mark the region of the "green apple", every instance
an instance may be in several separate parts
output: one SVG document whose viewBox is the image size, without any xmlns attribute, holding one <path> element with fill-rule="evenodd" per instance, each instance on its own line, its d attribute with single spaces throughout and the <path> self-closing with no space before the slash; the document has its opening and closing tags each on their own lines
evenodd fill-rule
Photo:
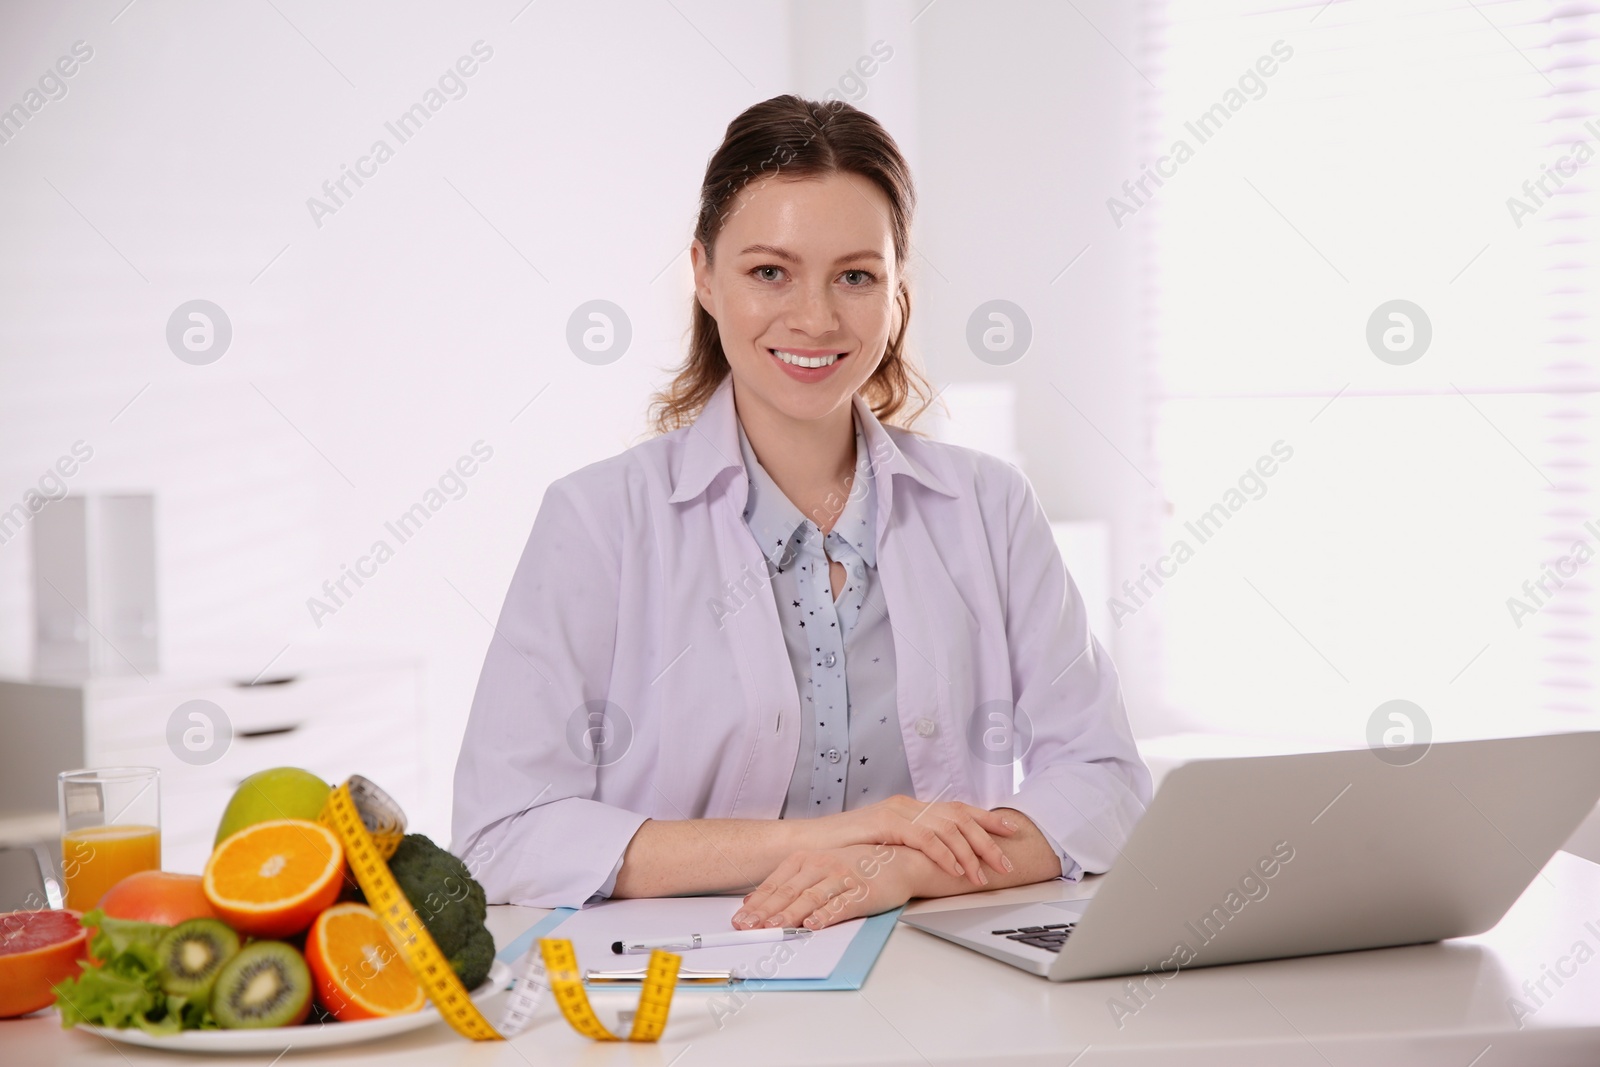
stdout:
<svg viewBox="0 0 1600 1067">
<path fill-rule="evenodd" d="M 214 844 L 249 826 L 269 820 L 289 818 L 316 820 L 322 811 L 332 788 L 329 784 L 310 772 L 297 767 L 280 767 L 260 771 L 243 780 L 225 809 L 216 836 Z"/>
</svg>

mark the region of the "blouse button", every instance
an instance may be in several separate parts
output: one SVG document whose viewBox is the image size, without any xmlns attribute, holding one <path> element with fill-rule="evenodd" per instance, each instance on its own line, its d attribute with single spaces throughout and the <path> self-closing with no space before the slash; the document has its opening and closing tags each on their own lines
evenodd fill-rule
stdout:
<svg viewBox="0 0 1600 1067">
<path fill-rule="evenodd" d="M 916 732 L 920 737 L 927 738 L 931 737 L 937 732 L 937 725 L 933 720 L 926 718 L 922 718 L 917 721 L 915 728 Z"/>
<path fill-rule="evenodd" d="M 824 666 L 830 668 L 834 667 L 836 662 L 836 656 L 834 652 L 831 651 L 827 653 L 824 662 Z"/>
<path fill-rule="evenodd" d="M 827 754 L 828 760 L 832 763 L 838 763 L 842 757 L 840 752 L 836 749 L 830 749 Z"/>
</svg>

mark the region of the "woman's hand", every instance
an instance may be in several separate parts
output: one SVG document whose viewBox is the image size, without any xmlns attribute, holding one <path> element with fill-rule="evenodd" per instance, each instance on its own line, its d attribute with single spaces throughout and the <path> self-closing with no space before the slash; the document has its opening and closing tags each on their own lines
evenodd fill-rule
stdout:
<svg viewBox="0 0 1600 1067">
<path fill-rule="evenodd" d="M 974 892 L 968 877 L 951 874 L 919 848 L 868 842 L 839 847 L 805 847 L 787 855 L 745 900 L 732 919 L 735 930 L 779 926 L 818 929 L 833 923 L 889 910 L 915 897 L 941 897 Z M 997 888 L 1059 878 L 1063 867 L 1054 847 L 1025 813 L 1003 808 L 997 814 L 1018 826 L 1007 845 L 1016 856 L 1014 871 L 996 875 Z M 825 822 L 821 819 L 796 822 Z"/>
<path fill-rule="evenodd" d="M 990 835 L 1009 836 L 1017 831 L 1017 825 L 1003 814 L 959 802 L 924 803 L 908 796 L 897 795 L 868 806 L 814 820 L 844 831 L 845 844 L 899 844 L 915 848 L 952 876 L 964 877 L 980 888 L 987 886 L 989 880 L 982 868 L 985 862 L 995 872 L 1011 873 L 1013 865 Z"/>
<path fill-rule="evenodd" d="M 907 902 L 917 891 L 916 866 L 896 848 L 883 844 L 860 844 L 840 848 L 799 851 L 787 858 L 745 901 L 733 918 L 734 929 L 785 927 L 819 930 L 834 923 L 887 911 Z"/>
</svg>

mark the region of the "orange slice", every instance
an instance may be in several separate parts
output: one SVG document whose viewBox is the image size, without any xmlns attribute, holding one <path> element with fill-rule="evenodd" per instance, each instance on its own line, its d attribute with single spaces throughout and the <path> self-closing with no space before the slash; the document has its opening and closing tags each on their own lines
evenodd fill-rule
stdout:
<svg viewBox="0 0 1600 1067">
<path fill-rule="evenodd" d="M 340 903 L 327 908 L 316 918 L 307 937 L 305 954 L 321 1004 L 339 1021 L 348 1021 L 385 1017 L 419 1011 L 426 1003 L 425 991 L 391 941 L 375 911 L 363 903 Z"/>
<path fill-rule="evenodd" d="M 344 869 L 344 852 L 332 830 L 316 822 L 296 818 L 258 822 L 224 839 L 211 854 L 203 875 L 203 892 L 220 917 L 237 931 L 260 938 L 283 938 L 304 931 L 339 895 Z"/>
</svg>

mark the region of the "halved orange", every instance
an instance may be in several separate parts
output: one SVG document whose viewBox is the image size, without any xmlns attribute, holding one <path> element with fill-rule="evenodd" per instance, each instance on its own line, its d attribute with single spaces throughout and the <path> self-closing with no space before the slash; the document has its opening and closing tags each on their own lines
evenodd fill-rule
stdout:
<svg viewBox="0 0 1600 1067">
<path fill-rule="evenodd" d="M 203 892 L 220 917 L 237 931 L 260 938 L 282 938 L 304 931 L 338 896 L 345 864 L 343 849 L 333 831 L 319 823 L 300 819 L 282 819 L 255 823 L 222 840 L 208 859 L 203 876 Z"/>
<path fill-rule="evenodd" d="M 320 1002 L 338 1020 L 347 1021 L 385 1017 L 419 1011 L 426 1003 L 425 991 L 392 942 L 376 912 L 363 903 L 344 903 L 331 906 L 318 915 L 307 936 L 305 955 Z"/>
</svg>

